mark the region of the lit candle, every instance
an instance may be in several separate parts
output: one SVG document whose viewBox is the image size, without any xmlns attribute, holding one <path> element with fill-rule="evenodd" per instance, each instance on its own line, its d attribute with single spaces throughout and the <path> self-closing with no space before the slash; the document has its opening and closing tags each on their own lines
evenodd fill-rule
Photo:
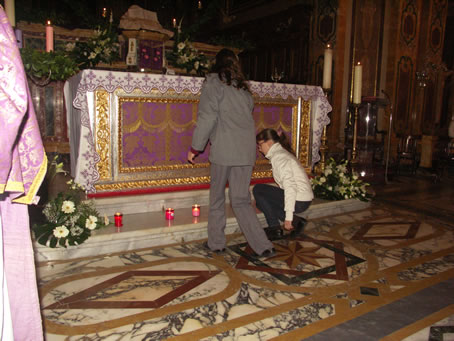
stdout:
<svg viewBox="0 0 454 341">
<path fill-rule="evenodd" d="M 53 28 L 51 25 L 51 21 L 49 20 L 47 21 L 46 30 L 46 52 L 48 52 L 53 51 L 54 47 L 54 37 Z"/>
<path fill-rule="evenodd" d="M 107 15 L 107 8 L 104 7 L 102 11 L 102 16 L 104 19 Z"/>
<path fill-rule="evenodd" d="M 202 1 L 199 0 L 198 3 L 198 9 L 202 9 Z"/>
<path fill-rule="evenodd" d="M 330 45 L 328 44 L 324 52 L 324 56 L 323 75 L 323 89 L 329 89 L 331 88 L 332 68 L 332 56 L 333 50 L 332 50 Z"/>
<path fill-rule="evenodd" d="M 5 12 L 12 27 L 15 27 L 16 23 L 15 22 L 15 1 L 13 0 L 5 0 L 4 5 L 5 3 Z"/>
<path fill-rule="evenodd" d="M 200 216 L 200 205 L 196 204 L 192 206 L 192 215 L 193 217 L 197 217 Z"/>
<path fill-rule="evenodd" d="M 117 227 L 119 227 L 123 226 L 122 221 L 123 216 L 122 213 L 118 212 L 116 212 L 114 216 L 114 220 L 116 228 Z"/>
<path fill-rule="evenodd" d="M 177 23 L 176 18 L 173 18 L 172 21 L 173 28 L 176 28 L 177 27 Z"/>
<path fill-rule="evenodd" d="M 354 68 L 354 73 L 353 94 L 353 103 L 356 104 L 360 104 L 361 102 L 362 81 L 362 66 L 360 62 L 358 62 L 358 63 Z"/>
<path fill-rule="evenodd" d="M 168 220 L 173 220 L 174 218 L 174 209 L 172 208 L 167 208 L 165 211 L 165 219 Z"/>
</svg>

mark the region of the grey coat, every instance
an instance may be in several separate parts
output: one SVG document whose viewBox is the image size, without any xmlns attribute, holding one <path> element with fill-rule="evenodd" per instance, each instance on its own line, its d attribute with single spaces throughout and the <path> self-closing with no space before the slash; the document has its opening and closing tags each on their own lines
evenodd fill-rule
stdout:
<svg viewBox="0 0 454 341">
<path fill-rule="evenodd" d="M 239 166 L 254 165 L 256 158 L 255 123 L 252 116 L 252 111 L 254 106 L 253 99 L 250 93 L 244 90 L 237 89 L 222 82 L 219 78 L 217 74 L 209 74 L 206 79 L 202 87 L 198 111 L 197 121 L 192 140 L 192 148 L 199 151 L 204 150 L 208 142 L 211 142 L 209 159 L 211 163 L 228 166 Z"/>
</svg>

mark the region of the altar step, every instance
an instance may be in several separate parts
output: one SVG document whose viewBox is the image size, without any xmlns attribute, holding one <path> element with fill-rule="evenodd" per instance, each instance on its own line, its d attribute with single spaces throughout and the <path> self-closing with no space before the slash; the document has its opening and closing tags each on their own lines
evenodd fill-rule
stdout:
<svg viewBox="0 0 454 341">
<path fill-rule="evenodd" d="M 34 243 L 35 259 L 40 262 L 47 261 L 55 261 L 94 256 L 105 255 L 118 252 L 128 251 L 207 238 L 208 196 L 207 191 L 200 191 L 165 193 L 143 196 L 96 199 L 96 206 L 102 215 L 107 214 L 113 222 L 113 214 L 118 211 L 123 212 L 123 228 L 116 227 L 112 224 L 103 229 L 95 231 L 91 237 L 82 245 L 65 248 L 50 248 Z M 310 220 L 315 218 L 360 210 L 369 207 L 370 203 L 362 202 L 358 200 L 324 201 L 316 199 L 303 216 Z M 225 233 L 230 234 L 240 232 L 239 228 L 230 205 L 226 202 L 226 209 L 227 219 Z M 162 207 L 171 207 L 175 209 L 175 220 L 166 220 Z M 201 205 L 201 215 L 197 217 L 192 217 L 191 206 L 195 203 Z M 263 213 L 259 212 L 258 217 L 263 227 L 267 226 Z"/>
</svg>

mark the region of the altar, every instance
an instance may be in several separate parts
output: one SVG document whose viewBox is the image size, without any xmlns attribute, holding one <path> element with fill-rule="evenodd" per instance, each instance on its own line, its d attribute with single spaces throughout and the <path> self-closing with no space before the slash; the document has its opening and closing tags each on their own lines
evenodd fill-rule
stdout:
<svg viewBox="0 0 454 341">
<path fill-rule="evenodd" d="M 85 70 L 70 78 L 65 84 L 65 103 L 69 128 L 71 167 L 71 174 L 77 182 L 85 186 L 91 196 L 151 193 L 159 191 L 208 188 L 209 184 L 208 148 L 198 157 L 196 165 L 191 165 L 186 161 L 187 152 L 190 147 L 196 120 L 199 95 L 204 78 L 142 73 L 118 72 L 99 70 Z M 297 157 L 309 173 L 319 160 L 320 141 L 324 126 L 329 124 L 328 114 L 332 109 L 321 88 L 314 86 L 250 81 L 249 85 L 254 97 L 255 105 L 253 113 L 257 131 L 266 128 L 282 129 L 289 137 Z M 271 170 L 268 161 L 258 154 L 252 181 L 265 181 L 271 178 Z"/>
</svg>

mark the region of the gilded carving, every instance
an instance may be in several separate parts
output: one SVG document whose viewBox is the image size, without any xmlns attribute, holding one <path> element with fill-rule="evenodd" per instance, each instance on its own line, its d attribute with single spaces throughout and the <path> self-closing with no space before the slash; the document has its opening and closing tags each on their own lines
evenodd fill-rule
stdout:
<svg viewBox="0 0 454 341">
<path fill-rule="evenodd" d="M 109 102 L 109 95 L 107 91 L 103 90 L 95 90 L 96 123 L 95 130 L 95 139 L 96 151 L 101 159 L 97 164 L 97 169 L 100 176 L 100 180 L 111 180 L 110 145 L 110 125 Z"/>
<path fill-rule="evenodd" d="M 115 162 L 114 178 L 109 177 L 111 170 L 109 162 L 109 139 L 98 146 L 101 141 L 97 142 L 97 150 L 101 157 L 101 161 L 98 166 L 104 177 L 95 185 L 96 191 L 111 191 L 182 185 L 193 185 L 209 183 L 209 165 L 206 154 L 194 165 L 188 164 L 183 156 L 190 144 L 191 133 L 196 121 L 199 95 L 186 91 L 180 93 L 170 90 L 163 94 L 158 91 L 151 91 L 146 97 L 138 90 L 128 93 L 117 89 L 114 93 L 117 103 L 117 118 L 116 131 L 111 134 L 115 137 L 117 146 L 113 149 L 117 154 L 112 158 Z M 298 157 L 304 167 L 310 172 L 311 101 L 303 101 L 299 135 L 297 124 L 297 102 L 292 98 L 286 99 L 254 96 L 255 101 L 254 118 L 257 124 L 257 130 L 269 127 L 282 130 L 290 135 L 292 147 L 296 148 L 298 135 L 300 148 Z M 104 91 L 97 91 L 97 128 L 107 133 L 100 136 L 111 136 L 109 129 L 108 96 L 103 96 Z M 272 174 L 269 161 L 263 158 L 258 158 L 251 178 L 256 179 L 272 178 Z"/>
</svg>

